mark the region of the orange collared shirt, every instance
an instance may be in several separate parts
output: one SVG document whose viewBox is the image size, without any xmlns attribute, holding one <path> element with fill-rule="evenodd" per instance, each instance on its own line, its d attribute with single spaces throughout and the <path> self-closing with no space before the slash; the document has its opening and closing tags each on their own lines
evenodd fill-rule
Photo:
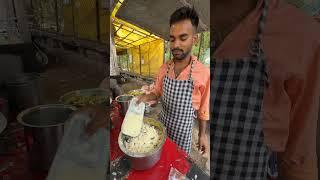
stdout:
<svg viewBox="0 0 320 180">
<path fill-rule="evenodd" d="M 209 111 L 210 89 L 210 72 L 209 68 L 205 67 L 195 56 L 192 56 L 192 60 L 194 60 L 194 63 L 192 73 L 192 77 L 194 84 L 194 88 L 192 96 L 192 100 L 193 106 L 197 111 L 198 118 L 202 120 L 209 120 Z M 162 65 L 156 78 L 155 87 L 152 92 L 159 97 L 162 95 L 163 82 L 164 78 L 167 73 L 168 65 L 170 70 L 169 69 L 168 77 L 174 79 L 175 77 L 174 67 L 174 63 L 172 60 Z M 189 78 L 189 74 L 191 66 L 190 63 L 179 75 L 176 79 L 179 80 L 186 80 Z"/>
</svg>

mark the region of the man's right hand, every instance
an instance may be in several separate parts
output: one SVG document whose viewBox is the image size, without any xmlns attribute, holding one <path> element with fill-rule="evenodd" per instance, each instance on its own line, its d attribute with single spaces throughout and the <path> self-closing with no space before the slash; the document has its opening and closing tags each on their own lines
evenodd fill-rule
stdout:
<svg viewBox="0 0 320 180">
<path fill-rule="evenodd" d="M 138 96 L 137 99 L 136 103 L 138 104 L 138 105 L 142 102 L 146 103 L 148 101 L 148 97 L 147 96 L 149 95 L 140 95 L 142 96 Z"/>
<path fill-rule="evenodd" d="M 151 93 L 152 94 L 138 96 L 137 98 L 137 102 L 135 103 L 140 104 L 141 102 L 148 103 L 146 102 L 157 100 L 157 96 L 155 94 Z"/>
</svg>

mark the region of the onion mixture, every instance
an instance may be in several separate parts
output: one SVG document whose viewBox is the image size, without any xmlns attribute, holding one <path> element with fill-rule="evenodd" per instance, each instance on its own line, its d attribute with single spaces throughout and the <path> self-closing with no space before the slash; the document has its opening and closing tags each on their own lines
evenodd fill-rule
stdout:
<svg viewBox="0 0 320 180">
<path fill-rule="evenodd" d="M 132 138 L 127 142 L 125 142 L 125 146 L 128 151 L 132 153 L 147 153 L 155 149 L 159 143 L 161 137 L 160 137 L 157 129 L 153 126 L 144 123 L 142 127 L 142 129 L 140 135 L 136 137 Z"/>
</svg>

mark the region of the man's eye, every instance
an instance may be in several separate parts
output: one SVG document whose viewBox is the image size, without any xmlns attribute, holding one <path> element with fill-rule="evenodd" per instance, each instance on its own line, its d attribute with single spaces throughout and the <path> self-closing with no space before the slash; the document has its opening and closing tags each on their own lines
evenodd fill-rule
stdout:
<svg viewBox="0 0 320 180">
<path fill-rule="evenodd" d="M 188 37 L 186 36 L 184 36 L 180 38 L 182 42 L 183 41 L 184 41 L 188 39 Z"/>
<path fill-rule="evenodd" d="M 174 39 L 170 39 L 170 42 L 174 42 Z"/>
</svg>

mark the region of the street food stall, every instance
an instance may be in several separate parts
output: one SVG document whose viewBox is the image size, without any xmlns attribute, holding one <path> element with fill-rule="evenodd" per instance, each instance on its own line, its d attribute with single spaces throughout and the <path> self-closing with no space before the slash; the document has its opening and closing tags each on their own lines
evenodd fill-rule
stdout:
<svg viewBox="0 0 320 180">
<path fill-rule="evenodd" d="M 34 12 L 41 13 L 32 17 L 33 23 L 29 24 L 29 16 L 24 14 L 24 1 L 4 1 L 0 0 L 0 16 L 5 14 L 13 17 L 0 20 L 0 53 L 4 55 L 0 63 L 7 62 L 12 64 L 0 65 L 1 73 L 8 72 L 8 76 L 1 74 L 1 88 L 3 84 L 11 90 L 4 95 L 0 91 L 0 178 L 5 179 L 45 180 L 48 176 L 48 172 L 53 168 L 57 170 L 62 157 L 66 157 L 64 142 L 59 150 L 59 146 L 62 141 L 67 122 L 73 112 L 84 106 L 102 104 L 109 108 L 112 125 L 110 129 L 110 144 L 107 137 L 101 136 L 107 140 L 99 145 L 105 146 L 106 154 L 96 161 L 101 168 L 96 171 L 78 166 L 75 171 L 68 171 L 68 175 L 75 174 L 84 178 L 93 174 L 103 176 L 105 170 L 108 177 L 112 179 L 172 179 L 185 176 L 190 179 L 209 179 L 209 166 L 199 166 L 200 156 L 195 153 L 187 154 L 166 136 L 163 125 L 156 121 L 161 110 L 161 105 L 157 102 L 150 102 L 146 105 L 144 119 L 147 123 L 146 132 L 150 130 L 157 139 L 155 146 L 148 152 L 144 149 L 140 149 L 138 153 L 128 151 L 127 146 L 131 146 L 121 133 L 121 127 L 131 98 L 151 91 L 154 87 L 153 81 L 158 69 L 171 56 L 168 52 L 168 23 L 170 14 L 178 7 L 185 5 L 193 5 L 198 11 L 201 19 L 199 32 L 209 31 L 209 0 L 204 1 L 196 0 L 171 0 L 153 1 L 139 0 L 131 1 L 127 0 L 111 1 L 111 6 L 105 5 L 104 0 L 81 0 L 77 1 L 67 0 L 31 0 L 25 3 Z M 107 89 L 96 89 L 108 73 L 106 60 L 108 52 L 105 47 L 108 40 L 107 30 L 108 16 L 107 10 L 110 6 L 113 11 L 111 15 L 112 23 L 116 30 L 115 42 L 122 76 L 127 83 L 121 84 L 125 92 L 122 98 L 113 99 L 109 106 L 110 94 Z M 41 73 L 29 72 L 24 72 L 25 66 L 30 65 L 30 71 L 34 71 L 31 59 L 40 64 Z M 204 55 L 207 66 L 210 61 L 208 48 L 204 48 L 204 54 L 200 47 L 195 51 Z M 12 58 L 12 54 L 19 54 L 25 52 L 24 59 L 30 60 L 23 64 L 18 57 Z M 31 42 L 36 52 L 36 57 L 28 54 Z M 77 144 L 88 148 L 86 142 L 82 141 Z M 205 38 L 201 38 L 200 45 L 205 44 Z M 94 162 L 83 159 L 82 164 L 89 165 L 85 162 Z M 66 167 L 60 167 L 70 170 L 73 165 Z M 88 155 L 101 155 L 94 153 L 88 153 Z M 73 136 L 64 136 L 71 139 Z"/>
<path fill-rule="evenodd" d="M 209 27 L 209 1 L 176 1 L 153 2 L 149 1 L 133 1 L 119 0 L 112 13 L 113 25 L 115 28 L 115 44 L 117 48 L 118 60 L 119 65 L 122 70 L 121 72 L 130 82 L 122 85 L 125 93 L 113 100 L 111 107 L 111 120 L 113 125 L 110 132 L 110 179 L 162 179 L 164 180 L 177 178 L 181 179 L 185 178 L 192 179 L 209 179 L 209 167 L 198 162 L 202 158 L 200 154 L 194 150 L 192 155 L 188 155 L 184 150 L 180 149 L 176 143 L 166 136 L 164 125 L 157 120 L 162 107 L 160 103 L 156 102 L 148 102 L 145 107 L 143 131 L 138 137 L 130 138 L 123 134 L 122 126 L 125 120 L 128 107 L 133 96 L 137 96 L 150 93 L 154 87 L 154 79 L 160 68 L 160 66 L 168 60 L 170 55 L 166 57 L 166 53 L 170 54 L 168 49 L 169 27 L 169 17 L 174 10 L 184 5 L 190 5 L 195 7 L 200 14 L 200 24 L 199 33 L 208 31 Z M 148 151 L 149 144 L 153 144 L 152 148 Z M 127 55 L 127 58 L 123 58 L 123 54 Z M 206 48 L 201 53 L 205 54 Z M 200 52 L 200 47 L 196 53 Z"/>
</svg>

